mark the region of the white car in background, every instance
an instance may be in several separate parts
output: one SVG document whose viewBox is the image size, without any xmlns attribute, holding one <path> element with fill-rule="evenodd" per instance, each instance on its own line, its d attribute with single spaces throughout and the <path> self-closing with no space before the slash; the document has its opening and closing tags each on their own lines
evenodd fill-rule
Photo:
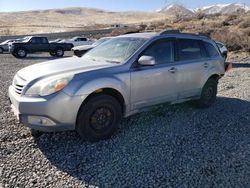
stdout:
<svg viewBox="0 0 250 188">
<path fill-rule="evenodd" d="M 79 46 L 86 45 L 90 45 L 94 42 L 89 39 L 85 37 L 74 37 L 70 39 L 61 40 L 60 43 L 63 42 L 70 43 L 74 45 L 74 47 Z"/>
<path fill-rule="evenodd" d="M 20 39 L 9 39 L 11 40 L 7 40 L 1 43 L 0 44 L 0 53 L 7 52 L 9 51 L 9 44 L 10 44 L 14 42 L 20 41 Z"/>
<path fill-rule="evenodd" d="M 92 44 L 90 45 L 85 45 L 79 46 L 72 48 L 72 51 L 74 51 L 74 55 L 79 56 L 77 57 L 82 57 L 85 53 L 97 46 L 107 41 L 108 40 L 109 40 L 114 37 L 104 37 L 102 38 L 101 38 Z"/>
</svg>

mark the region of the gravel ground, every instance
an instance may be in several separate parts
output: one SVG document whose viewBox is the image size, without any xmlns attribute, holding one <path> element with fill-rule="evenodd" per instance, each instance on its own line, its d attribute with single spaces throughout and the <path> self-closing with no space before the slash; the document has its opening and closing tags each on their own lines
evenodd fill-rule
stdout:
<svg viewBox="0 0 250 188">
<path fill-rule="evenodd" d="M 207 109 L 197 109 L 187 103 L 170 106 L 163 105 L 158 107 L 154 107 L 151 111 L 142 113 L 123 120 L 119 131 L 109 140 L 92 144 L 84 141 L 74 132 L 32 134 L 30 130 L 17 122 L 10 109 L 7 93 L 8 88 L 16 71 L 26 66 L 49 59 L 46 55 L 29 56 L 26 60 L 18 60 L 9 55 L 0 55 L 0 153 L 0 187 L 137 187 L 250 187 L 250 58 L 234 60 L 234 69 L 225 76 L 220 82 L 217 102 L 211 107 Z"/>
</svg>

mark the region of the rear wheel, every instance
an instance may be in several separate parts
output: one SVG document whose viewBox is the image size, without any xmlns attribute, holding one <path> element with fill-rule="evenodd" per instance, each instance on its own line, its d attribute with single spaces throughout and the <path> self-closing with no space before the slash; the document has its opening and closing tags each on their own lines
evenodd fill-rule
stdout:
<svg viewBox="0 0 250 188">
<path fill-rule="evenodd" d="M 78 115 L 76 129 L 79 134 L 84 138 L 89 141 L 93 142 L 109 138 L 111 137 L 118 127 L 119 124 L 122 117 L 122 113 L 121 106 L 117 100 L 111 96 L 102 94 L 93 97 L 85 104 L 81 108 Z"/>
<path fill-rule="evenodd" d="M 64 52 L 62 48 L 57 48 L 55 51 L 55 56 L 59 57 L 63 57 L 64 56 Z"/>
<path fill-rule="evenodd" d="M 215 102 L 217 93 L 217 85 L 218 85 L 217 81 L 213 79 L 209 79 L 205 84 L 203 87 L 200 98 L 196 103 L 198 106 L 198 107 L 205 108 L 210 106 Z"/>
</svg>

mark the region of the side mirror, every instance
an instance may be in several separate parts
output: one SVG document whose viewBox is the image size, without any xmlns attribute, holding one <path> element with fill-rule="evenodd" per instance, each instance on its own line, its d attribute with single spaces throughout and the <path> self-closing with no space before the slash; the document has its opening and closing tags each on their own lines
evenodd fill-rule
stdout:
<svg viewBox="0 0 250 188">
<path fill-rule="evenodd" d="M 147 56 L 143 55 L 145 56 L 141 56 L 138 61 L 139 64 L 141 65 L 148 66 L 152 66 L 156 64 L 155 59 L 155 58 L 151 56 Z"/>
</svg>

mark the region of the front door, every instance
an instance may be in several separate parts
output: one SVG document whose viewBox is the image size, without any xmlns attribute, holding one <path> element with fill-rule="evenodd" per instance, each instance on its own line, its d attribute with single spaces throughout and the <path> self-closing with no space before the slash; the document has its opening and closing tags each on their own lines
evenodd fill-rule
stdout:
<svg viewBox="0 0 250 188">
<path fill-rule="evenodd" d="M 177 96 L 175 84 L 175 77 L 173 73 L 174 53 L 174 40 L 160 39 L 149 46 L 140 56 L 146 55 L 147 56 L 152 56 L 155 60 L 156 64 L 151 66 L 147 66 L 139 65 L 131 69 L 131 106 L 133 110 L 153 105 L 160 103 L 169 101 L 177 99 Z"/>
</svg>

